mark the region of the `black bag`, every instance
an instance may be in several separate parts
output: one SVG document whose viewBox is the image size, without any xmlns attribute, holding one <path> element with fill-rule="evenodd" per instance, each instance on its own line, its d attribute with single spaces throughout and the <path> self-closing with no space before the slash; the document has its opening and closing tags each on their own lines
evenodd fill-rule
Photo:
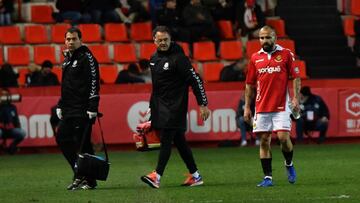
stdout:
<svg viewBox="0 0 360 203">
<path fill-rule="evenodd" d="M 78 175 L 92 178 L 99 180 L 106 180 L 109 172 L 110 164 L 106 160 L 99 156 L 93 155 L 86 153 L 82 154 L 78 154 L 77 166 L 77 173 Z"/>
<path fill-rule="evenodd" d="M 101 126 L 100 119 L 98 118 L 99 127 L 100 127 L 102 141 L 105 154 L 105 159 L 102 157 L 86 153 L 79 153 L 76 165 L 76 172 L 77 176 L 82 176 L 95 179 L 98 180 L 105 180 L 107 179 L 110 167 L 106 145 L 104 140 L 103 133 Z M 91 122 L 90 120 L 87 127 L 84 131 L 84 133 L 82 141 L 80 148 L 80 152 L 82 151 L 83 146 L 85 139 L 86 136 L 89 130 L 92 126 Z M 99 118 L 101 115 L 100 113 Z"/>
</svg>

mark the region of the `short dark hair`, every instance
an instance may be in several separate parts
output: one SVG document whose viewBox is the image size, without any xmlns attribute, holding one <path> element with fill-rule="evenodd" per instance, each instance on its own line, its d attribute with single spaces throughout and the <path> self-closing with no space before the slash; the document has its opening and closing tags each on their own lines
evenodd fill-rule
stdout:
<svg viewBox="0 0 360 203">
<path fill-rule="evenodd" d="M 165 32 L 169 34 L 171 37 L 171 34 L 170 29 L 166 26 L 156 26 L 153 31 L 152 34 L 153 37 L 155 37 L 156 33 L 159 32 Z"/>
<path fill-rule="evenodd" d="M 70 27 L 65 33 L 65 37 L 66 39 L 66 34 L 69 33 L 75 33 L 75 31 L 78 35 L 79 39 L 82 39 L 82 34 L 79 28 L 75 27 Z"/>
<path fill-rule="evenodd" d="M 41 67 L 43 68 L 47 67 L 51 69 L 53 68 L 53 64 L 50 60 L 46 60 L 42 63 Z"/>
<path fill-rule="evenodd" d="M 312 93 L 311 90 L 309 86 L 303 86 L 300 91 L 301 94 L 305 96 L 309 96 L 313 94 Z"/>
<path fill-rule="evenodd" d="M 128 72 L 135 74 L 139 74 L 139 69 L 136 63 L 130 63 L 127 68 Z"/>
<path fill-rule="evenodd" d="M 151 62 L 147 59 L 140 59 L 139 61 L 139 65 L 141 70 L 145 70 L 149 68 L 149 62 Z"/>
</svg>

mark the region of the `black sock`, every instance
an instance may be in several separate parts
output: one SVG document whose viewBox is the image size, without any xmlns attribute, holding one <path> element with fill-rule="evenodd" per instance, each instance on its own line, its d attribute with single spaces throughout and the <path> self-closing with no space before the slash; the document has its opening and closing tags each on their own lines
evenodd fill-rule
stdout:
<svg viewBox="0 0 360 203">
<path fill-rule="evenodd" d="M 289 152 L 283 151 L 282 152 L 286 162 L 286 165 L 290 165 L 292 161 L 293 155 L 293 150 Z"/>
<path fill-rule="evenodd" d="M 261 160 L 261 162 L 262 168 L 265 176 L 272 176 L 272 158 L 264 158 L 259 160 Z"/>
</svg>

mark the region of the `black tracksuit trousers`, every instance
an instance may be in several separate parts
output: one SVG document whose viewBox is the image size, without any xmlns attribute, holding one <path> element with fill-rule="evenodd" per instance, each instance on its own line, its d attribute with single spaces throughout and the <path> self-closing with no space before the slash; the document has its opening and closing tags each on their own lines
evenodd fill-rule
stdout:
<svg viewBox="0 0 360 203">
<path fill-rule="evenodd" d="M 160 135 L 161 145 L 160 150 L 157 167 L 156 168 L 156 172 L 160 175 L 162 176 L 166 166 L 171 154 L 172 142 L 174 142 L 174 144 L 178 150 L 180 155 L 182 159 L 186 165 L 190 173 L 193 173 L 197 171 L 197 167 L 194 160 L 192 152 L 185 139 L 185 132 L 184 130 L 174 129 L 161 129 L 160 131 Z"/>
<path fill-rule="evenodd" d="M 85 153 L 94 154 L 94 151 L 92 147 L 91 140 L 91 131 L 92 125 L 89 119 L 87 118 L 73 117 L 75 118 L 70 118 L 62 120 L 60 122 L 57 135 L 56 137 L 56 141 L 66 159 L 70 165 L 74 173 L 74 178 L 81 178 L 76 176 L 74 168 L 75 164 L 77 160 L 77 155 L 79 152 L 84 133 L 84 132 L 88 127 L 86 136 L 82 150 L 83 151 L 79 153 Z"/>
</svg>

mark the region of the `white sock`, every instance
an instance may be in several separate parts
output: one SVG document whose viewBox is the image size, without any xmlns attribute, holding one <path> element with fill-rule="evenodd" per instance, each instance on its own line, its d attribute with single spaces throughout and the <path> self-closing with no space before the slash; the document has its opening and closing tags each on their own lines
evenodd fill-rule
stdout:
<svg viewBox="0 0 360 203">
<path fill-rule="evenodd" d="M 196 171 L 196 172 L 191 175 L 195 178 L 198 178 L 200 175 L 198 171 Z"/>
<path fill-rule="evenodd" d="M 292 162 L 288 165 L 286 164 L 286 160 L 285 162 L 285 166 L 289 167 L 293 165 L 293 162 Z"/>
<path fill-rule="evenodd" d="M 158 181 L 160 181 L 161 175 L 160 176 L 157 172 L 156 175 L 156 177 Z"/>
<path fill-rule="evenodd" d="M 264 179 L 271 179 L 272 181 L 272 176 L 265 176 Z"/>
</svg>

